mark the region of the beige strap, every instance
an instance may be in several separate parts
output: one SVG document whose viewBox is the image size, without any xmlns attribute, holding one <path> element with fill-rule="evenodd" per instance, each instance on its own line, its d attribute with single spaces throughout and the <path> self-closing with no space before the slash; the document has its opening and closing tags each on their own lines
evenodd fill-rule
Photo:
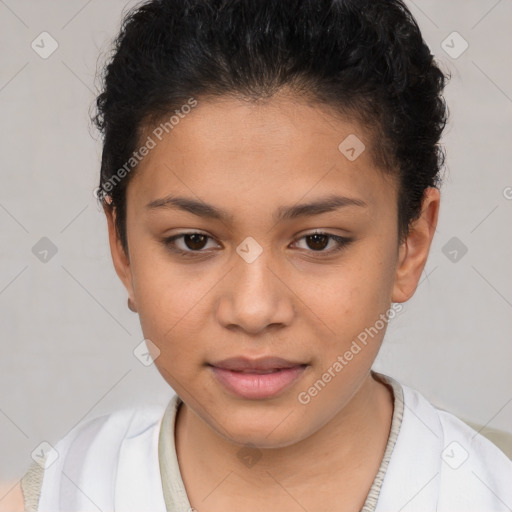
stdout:
<svg viewBox="0 0 512 512">
<path fill-rule="evenodd" d="M 382 484 L 400 429 L 402 421 L 404 408 L 403 390 L 399 382 L 389 377 L 372 370 L 372 374 L 375 378 L 392 389 L 394 406 L 391 426 L 388 440 L 383 458 L 375 478 L 362 508 L 360 512 L 374 512 L 377 504 Z"/>
<path fill-rule="evenodd" d="M 163 494 L 167 512 L 189 512 L 192 510 L 181 475 L 178 463 L 174 437 L 177 412 L 182 402 L 178 395 L 174 395 L 171 399 L 165 411 L 161 424 L 159 438 L 159 445 L 158 449 L 160 470 L 162 482 Z"/>
<path fill-rule="evenodd" d="M 37 512 L 44 472 L 44 467 L 35 461 L 30 466 L 21 479 L 21 485 L 24 501 L 25 512 Z M 45 460 L 43 462 L 44 465 Z"/>
</svg>

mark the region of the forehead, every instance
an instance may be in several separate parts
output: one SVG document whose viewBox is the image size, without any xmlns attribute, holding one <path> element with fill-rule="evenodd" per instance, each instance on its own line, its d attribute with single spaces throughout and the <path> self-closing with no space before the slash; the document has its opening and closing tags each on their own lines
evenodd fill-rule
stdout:
<svg viewBox="0 0 512 512">
<path fill-rule="evenodd" d="M 325 192 L 335 188 L 346 195 L 364 196 L 367 203 L 375 203 L 386 189 L 386 198 L 391 201 L 390 189 L 394 189 L 394 181 L 376 167 L 371 156 L 372 142 L 370 135 L 357 121 L 343 118 L 327 108 L 302 102 L 288 96 L 281 96 L 257 103 L 226 97 L 213 100 L 198 100 L 198 105 L 187 114 L 180 116 L 177 123 L 165 125 L 166 119 L 146 130 L 144 140 L 149 136 L 155 145 L 139 164 L 127 193 L 137 203 L 152 201 L 177 190 L 201 197 L 219 197 L 224 201 L 230 201 L 238 197 L 248 202 L 269 204 L 286 199 L 286 203 L 321 190 Z"/>
</svg>

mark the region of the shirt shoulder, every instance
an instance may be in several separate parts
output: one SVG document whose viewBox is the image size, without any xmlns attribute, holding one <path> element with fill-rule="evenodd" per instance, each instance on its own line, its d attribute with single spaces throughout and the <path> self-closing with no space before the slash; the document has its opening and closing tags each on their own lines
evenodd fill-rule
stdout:
<svg viewBox="0 0 512 512">
<path fill-rule="evenodd" d="M 98 473 L 114 475 L 116 466 L 118 461 L 116 456 L 124 439 L 135 436 L 155 425 L 160 421 L 164 411 L 162 406 L 152 405 L 142 405 L 134 407 L 124 407 L 111 412 L 81 421 L 76 425 L 54 445 L 44 441 L 40 444 L 40 450 L 34 452 L 34 461 L 29 467 L 20 481 L 26 512 L 38 511 L 42 495 L 49 499 L 55 499 L 58 493 L 62 492 L 63 476 L 67 479 L 78 479 L 85 463 L 91 464 L 93 457 L 97 466 L 103 469 Z"/>
<path fill-rule="evenodd" d="M 468 425 L 451 412 L 438 408 L 419 392 L 403 384 L 404 394 L 404 402 L 410 413 L 415 416 L 415 424 L 422 422 L 421 427 L 416 427 L 416 443 L 423 443 L 423 447 L 414 449 L 419 454 L 424 454 L 427 448 L 432 452 L 427 456 L 431 464 L 430 471 L 432 478 L 430 485 L 437 490 L 436 503 L 437 510 L 446 511 L 464 508 L 464 510 L 481 512 L 493 510 L 506 510 L 512 508 L 512 461 L 491 441 Z M 425 431 L 424 425 L 431 431 Z"/>
<path fill-rule="evenodd" d="M 482 434 L 451 412 L 440 408 L 431 403 L 425 396 L 418 391 L 406 385 L 402 385 L 408 403 L 412 408 L 431 418 L 435 418 L 441 428 L 443 436 L 443 460 L 449 467 L 463 464 L 471 457 L 476 462 L 486 464 L 490 457 L 496 465 L 506 472 L 512 471 L 512 460 L 495 444 Z M 457 462 L 449 460 L 456 457 Z"/>
<path fill-rule="evenodd" d="M 473 512 L 493 512 L 512 510 L 512 461 L 494 444 L 450 412 L 437 408 L 419 391 L 386 376 L 394 385 L 401 387 L 403 398 L 403 416 L 399 431 L 382 485 L 376 508 L 376 512 L 388 512 L 395 509 L 404 512 L 452 512 L 456 511 Z"/>
</svg>

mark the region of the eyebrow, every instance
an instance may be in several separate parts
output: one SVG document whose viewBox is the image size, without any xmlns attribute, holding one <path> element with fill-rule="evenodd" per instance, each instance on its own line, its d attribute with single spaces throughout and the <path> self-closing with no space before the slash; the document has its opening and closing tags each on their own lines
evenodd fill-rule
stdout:
<svg viewBox="0 0 512 512">
<path fill-rule="evenodd" d="M 308 203 L 280 207 L 276 212 L 274 216 L 276 222 L 294 219 L 300 217 L 317 215 L 334 211 L 344 207 L 355 206 L 364 208 L 368 206 L 366 202 L 361 199 L 336 195 L 329 195 Z M 155 211 L 159 209 L 180 209 L 188 212 L 200 217 L 216 219 L 225 222 L 233 221 L 233 215 L 222 209 L 198 200 L 186 197 L 169 195 L 165 197 L 152 201 L 144 207 L 150 211 Z"/>
</svg>

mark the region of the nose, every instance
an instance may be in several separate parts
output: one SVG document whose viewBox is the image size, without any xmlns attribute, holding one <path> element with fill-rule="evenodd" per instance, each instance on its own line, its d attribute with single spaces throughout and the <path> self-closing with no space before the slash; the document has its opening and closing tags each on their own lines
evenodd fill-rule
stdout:
<svg viewBox="0 0 512 512">
<path fill-rule="evenodd" d="M 220 291 L 221 295 L 218 302 L 217 313 L 218 320 L 224 327 L 232 330 L 238 329 L 249 334 L 257 334 L 269 329 L 286 326 L 292 322 L 295 313 L 292 291 L 278 271 L 278 265 L 272 260 L 270 250 L 265 250 L 254 260 L 246 260 L 237 254 L 234 258 L 234 267 L 228 275 Z"/>
</svg>

